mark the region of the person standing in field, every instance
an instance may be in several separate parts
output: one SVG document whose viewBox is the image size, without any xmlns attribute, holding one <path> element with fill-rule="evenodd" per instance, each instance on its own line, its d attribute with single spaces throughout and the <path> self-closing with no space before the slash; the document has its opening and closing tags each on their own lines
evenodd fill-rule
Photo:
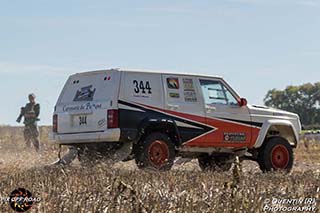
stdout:
<svg viewBox="0 0 320 213">
<path fill-rule="evenodd" d="M 23 116 L 24 118 L 24 122 L 23 122 L 25 126 L 24 131 L 24 137 L 26 145 L 29 149 L 31 146 L 31 142 L 32 142 L 35 149 L 38 153 L 40 144 L 39 137 L 39 130 L 37 125 L 37 121 L 39 121 L 40 108 L 40 104 L 36 103 L 35 98 L 36 98 L 34 94 L 33 93 L 28 95 L 29 103 L 26 104 L 25 107 L 22 107 L 21 110 L 19 117 L 17 118 L 17 122 L 20 123 Z"/>
</svg>

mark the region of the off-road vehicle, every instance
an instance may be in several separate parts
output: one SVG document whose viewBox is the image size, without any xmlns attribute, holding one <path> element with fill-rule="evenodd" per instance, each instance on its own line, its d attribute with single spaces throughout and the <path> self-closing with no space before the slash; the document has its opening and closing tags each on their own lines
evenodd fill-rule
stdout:
<svg viewBox="0 0 320 213">
<path fill-rule="evenodd" d="M 245 98 L 241 98 L 223 78 L 216 76 L 167 72 L 115 69 L 94 71 L 75 74 L 69 77 L 62 91 L 55 107 L 53 119 L 53 138 L 57 144 L 66 145 L 73 149 L 81 162 L 88 162 L 111 157 L 120 153 L 121 160 L 135 159 L 138 168 L 150 168 L 160 170 L 169 170 L 177 157 L 184 158 L 197 158 L 200 166 L 204 170 L 211 170 L 215 169 L 228 170 L 231 166 L 233 160 L 237 155 L 242 160 L 247 159 L 257 161 L 262 171 L 281 170 L 290 170 L 293 165 L 293 150 L 297 145 L 301 128 L 299 115 L 263 106 L 249 105 Z"/>
</svg>

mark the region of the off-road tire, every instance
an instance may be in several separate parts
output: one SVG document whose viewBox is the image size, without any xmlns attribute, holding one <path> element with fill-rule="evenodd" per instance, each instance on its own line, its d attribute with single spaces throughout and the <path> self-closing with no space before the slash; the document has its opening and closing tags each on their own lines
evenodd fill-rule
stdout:
<svg viewBox="0 0 320 213">
<path fill-rule="evenodd" d="M 139 143 L 137 145 L 135 149 L 135 161 L 138 168 L 143 169 L 148 169 L 162 171 L 170 170 L 174 162 L 175 156 L 175 147 L 168 135 L 160 132 L 153 132 L 148 135 Z"/>
<path fill-rule="evenodd" d="M 281 170 L 289 172 L 292 169 L 293 165 L 294 156 L 292 147 L 290 145 L 287 140 L 281 137 L 272 137 L 266 141 L 260 149 L 258 157 L 258 162 L 260 169 L 264 172 L 274 171 Z"/>
</svg>

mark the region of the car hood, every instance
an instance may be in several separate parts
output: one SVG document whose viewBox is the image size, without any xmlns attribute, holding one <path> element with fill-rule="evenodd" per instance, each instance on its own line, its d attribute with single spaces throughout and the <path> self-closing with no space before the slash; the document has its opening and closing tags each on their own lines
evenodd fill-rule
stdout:
<svg viewBox="0 0 320 213">
<path fill-rule="evenodd" d="M 255 115 L 263 115 L 275 117 L 279 117 L 283 118 L 285 117 L 293 119 L 299 119 L 299 116 L 295 113 L 290 112 L 273 108 L 271 107 L 256 105 L 248 105 L 249 111 L 250 109 L 250 114 Z"/>
</svg>

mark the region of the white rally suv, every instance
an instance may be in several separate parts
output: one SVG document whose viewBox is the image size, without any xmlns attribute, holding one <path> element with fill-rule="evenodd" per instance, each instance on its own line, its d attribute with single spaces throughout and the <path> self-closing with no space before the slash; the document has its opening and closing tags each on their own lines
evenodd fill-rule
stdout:
<svg viewBox="0 0 320 213">
<path fill-rule="evenodd" d="M 238 156 L 243 160 L 255 160 L 263 171 L 282 170 L 290 171 L 293 165 L 293 150 L 297 145 L 301 127 L 299 118 L 297 114 L 261 106 L 249 105 L 246 100 L 237 94 L 221 77 L 195 74 L 115 69 L 94 71 L 75 74 L 69 77 L 57 101 L 53 117 L 53 138 L 57 144 L 66 145 L 73 149 L 81 162 L 89 162 L 116 155 L 118 151 L 122 151 L 121 160 L 135 159 L 138 168 L 150 168 L 160 170 L 167 170 L 171 168 L 176 158 L 197 158 L 201 169 L 206 170 L 220 169 L 227 170 L 231 167 L 233 159 Z"/>
</svg>

